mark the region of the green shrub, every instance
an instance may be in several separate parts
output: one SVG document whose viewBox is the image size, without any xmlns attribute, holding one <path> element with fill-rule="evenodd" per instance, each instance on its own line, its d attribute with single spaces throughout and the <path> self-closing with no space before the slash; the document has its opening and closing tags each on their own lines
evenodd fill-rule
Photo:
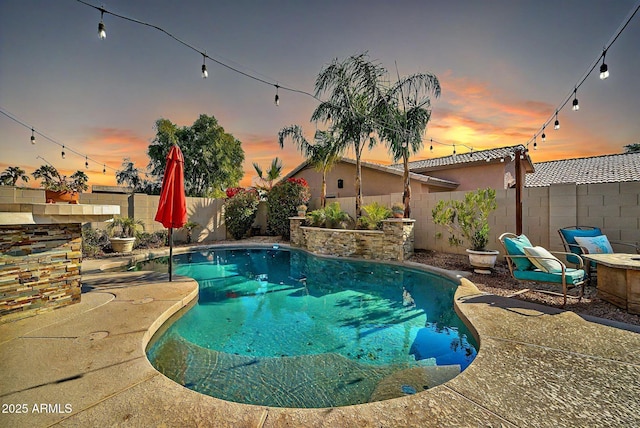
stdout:
<svg viewBox="0 0 640 428">
<path fill-rule="evenodd" d="M 363 229 L 368 229 L 373 230 L 378 229 L 379 231 L 382 227 L 382 220 L 392 217 L 392 211 L 388 208 L 386 206 L 382 205 L 377 202 L 372 203 L 362 207 L 362 209 L 366 214 L 358 219 L 358 226 Z"/>
<path fill-rule="evenodd" d="M 255 219 L 258 207 L 259 199 L 257 192 L 254 189 L 238 191 L 233 197 L 227 199 L 224 205 L 224 217 L 227 230 L 235 240 L 243 238 L 250 229 Z"/>
<path fill-rule="evenodd" d="M 137 249 L 139 248 L 146 249 L 150 249 L 163 247 L 168 245 L 168 230 L 164 230 L 158 231 L 151 233 L 143 232 L 137 234 L 137 238 L 133 248 Z"/>
<path fill-rule="evenodd" d="M 306 205 L 310 197 L 310 192 L 307 184 L 304 179 L 300 179 L 290 178 L 277 184 L 268 192 L 267 199 L 267 232 L 272 235 L 280 235 L 285 239 L 290 239 L 290 230 L 289 217 L 297 216 L 297 207 L 300 205 Z"/>
<path fill-rule="evenodd" d="M 307 218 L 310 226 L 319 227 L 323 227 L 335 229 L 345 229 L 352 228 L 354 224 L 353 220 L 346 211 L 342 211 L 338 202 L 334 202 L 321 209 L 315 210 L 308 213 Z"/>
<path fill-rule="evenodd" d="M 103 230 L 90 228 L 91 227 L 82 227 L 82 247 L 83 257 L 87 257 L 91 258 L 103 255 L 106 248 L 110 245 L 107 233 Z"/>
</svg>

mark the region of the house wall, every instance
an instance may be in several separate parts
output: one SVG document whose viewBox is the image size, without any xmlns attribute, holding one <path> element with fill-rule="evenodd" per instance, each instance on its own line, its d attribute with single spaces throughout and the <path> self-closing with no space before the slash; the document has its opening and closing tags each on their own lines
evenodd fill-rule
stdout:
<svg viewBox="0 0 640 428">
<path fill-rule="evenodd" d="M 395 175 L 362 166 L 362 196 L 385 195 L 395 192 L 402 192 L 403 188 L 402 175 Z M 327 197 L 332 198 L 352 197 L 355 196 L 355 165 L 344 162 L 338 162 L 327 174 Z M 294 175 L 295 178 L 304 178 L 310 186 L 312 200 L 319 199 L 321 194 L 321 173 L 312 168 L 307 167 Z M 417 180 L 411 180 L 412 192 L 417 193 L 429 192 L 429 187 Z M 338 180 L 343 179 L 343 188 L 338 188 Z"/>
<path fill-rule="evenodd" d="M 458 191 L 466 191 L 489 187 L 496 189 L 505 189 L 504 180 L 505 175 L 508 171 L 515 180 L 515 163 L 509 159 L 503 163 L 492 163 L 482 162 L 475 165 L 465 164 L 458 168 L 453 168 L 437 170 L 430 170 L 427 175 L 437 178 L 456 182 L 460 185 L 455 189 Z"/>
</svg>

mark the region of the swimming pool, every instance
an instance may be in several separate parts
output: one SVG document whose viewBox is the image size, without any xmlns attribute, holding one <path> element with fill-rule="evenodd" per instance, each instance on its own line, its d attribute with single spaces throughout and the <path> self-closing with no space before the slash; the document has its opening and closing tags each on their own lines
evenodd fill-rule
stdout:
<svg viewBox="0 0 640 428">
<path fill-rule="evenodd" d="M 150 342 L 147 355 L 154 367 L 169 378 L 193 390 L 229 401 L 269 406 L 310 408 L 342 406 L 382 400 L 419 392 L 447 381 L 466 368 L 476 355 L 476 346 L 472 335 L 453 310 L 454 281 L 420 270 L 389 264 L 317 257 L 302 251 L 258 248 L 212 249 L 174 256 L 175 273 L 193 278 L 199 282 L 199 298 L 196 304 Z"/>
</svg>

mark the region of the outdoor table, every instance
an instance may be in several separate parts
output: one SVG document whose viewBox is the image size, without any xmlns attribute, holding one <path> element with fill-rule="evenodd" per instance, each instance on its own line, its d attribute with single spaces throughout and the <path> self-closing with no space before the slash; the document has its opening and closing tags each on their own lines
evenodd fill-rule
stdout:
<svg viewBox="0 0 640 428">
<path fill-rule="evenodd" d="M 631 254 L 616 253 L 612 254 L 585 254 L 581 256 L 585 259 L 597 263 L 597 279 L 598 293 L 601 298 L 617 306 L 627 310 L 630 314 L 640 314 L 640 254 Z"/>
</svg>

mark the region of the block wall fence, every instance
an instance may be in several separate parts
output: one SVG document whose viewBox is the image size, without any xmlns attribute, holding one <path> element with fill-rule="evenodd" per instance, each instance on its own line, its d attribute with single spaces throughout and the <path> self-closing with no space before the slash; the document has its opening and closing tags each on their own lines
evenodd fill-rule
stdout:
<svg viewBox="0 0 640 428">
<path fill-rule="evenodd" d="M 640 242 L 640 181 L 584 185 L 562 184 L 536 188 L 525 188 L 522 193 L 523 209 L 523 231 L 535 245 L 540 245 L 552 250 L 563 250 L 557 230 L 562 227 L 578 225 L 598 226 L 610 239 L 636 242 Z M 440 199 L 463 199 L 465 191 L 415 194 L 411 200 L 412 216 L 415 221 L 415 248 L 449 252 L 464 253 L 464 248 L 451 248 L 448 244 L 446 231 L 433 223 L 430 212 Z M 122 214 L 141 219 L 145 224 L 145 230 L 151 232 L 163 229 L 162 225 L 153 220 L 157 207 L 159 197 L 140 194 L 129 195 L 94 193 L 82 193 L 80 203 L 120 205 Z M 226 232 L 222 211 L 223 199 L 187 198 L 187 210 L 189 219 L 201 225 L 194 230 L 193 240 L 199 242 L 210 242 L 226 239 Z M 490 249 L 502 250 L 497 238 L 502 232 L 515 232 L 515 189 L 496 191 L 498 208 L 490 217 Z M 28 189 L 0 186 L 0 203 L 25 203 L 44 202 L 44 191 L 37 189 Z M 362 203 L 367 204 L 376 201 L 388 206 L 403 199 L 400 193 L 388 195 L 364 197 Z M 339 202 L 343 210 L 355 215 L 355 197 L 329 199 L 328 202 Z M 266 229 L 266 207 L 261 203 L 256 221 L 263 234 Z M 184 231 L 175 231 L 175 240 L 185 240 Z M 310 210 L 318 206 L 318 200 L 310 202 Z"/>
</svg>

